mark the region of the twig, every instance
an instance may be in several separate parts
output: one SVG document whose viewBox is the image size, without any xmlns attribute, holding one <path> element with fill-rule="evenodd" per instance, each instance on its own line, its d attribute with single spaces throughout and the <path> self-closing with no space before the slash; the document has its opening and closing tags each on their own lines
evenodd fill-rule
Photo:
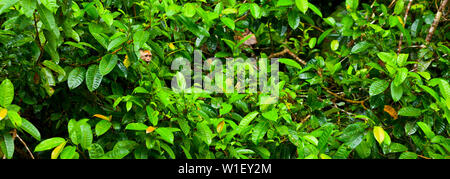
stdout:
<svg viewBox="0 0 450 179">
<path fill-rule="evenodd" d="M 307 116 L 300 121 L 300 123 L 303 123 L 307 121 L 311 116 L 309 113 Z"/>
<path fill-rule="evenodd" d="M 234 20 L 234 22 L 237 22 L 246 18 L 248 14 L 246 12 L 246 14 Z"/>
<path fill-rule="evenodd" d="M 37 10 L 35 10 L 33 14 L 34 19 L 34 23 L 36 34 L 35 40 L 40 50 L 40 53 L 38 58 L 36 62 L 37 64 L 42 57 L 43 57 L 44 49 L 42 46 L 41 41 L 39 35 L 38 27 L 37 23 L 36 14 Z"/>
<path fill-rule="evenodd" d="M 405 27 L 408 16 L 409 11 L 411 7 L 413 0 L 409 0 L 409 3 L 408 3 L 404 18 L 403 22 L 404 22 L 403 26 Z M 397 52 L 399 55 L 402 49 L 402 45 L 403 35 L 405 34 L 401 33 L 399 41 L 398 50 Z"/>
<path fill-rule="evenodd" d="M 393 8 L 391 7 L 395 4 L 396 0 L 395 0 L 391 1 L 391 2 L 388 7 L 388 9 Z"/>
<path fill-rule="evenodd" d="M 286 47 L 285 46 L 284 50 L 276 53 L 270 54 L 268 58 L 273 58 L 282 56 L 286 54 L 286 53 L 293 57 L 295 59 L 300 63 L 303 65 L 306 65 L 307 63 L 296 55 Z"/>
<path fill-rule="evenodd" d="M 425 159 L 432 159 L 428 157 L 426 157 L 422 155 L 417 154 L 418 157 Z"/>
<path fill-rule="evenodd" d="M 321 83 L 321 87 L 325 89 L 326 92 L 330 94 L 339 99 L 349 103 L 358 104 L 362 105 L 362 106 L 366 111 L 367 109 L 364 104 L 364 102 L 368 100 L 368 98 L 364 100 L 360 101 L 353 100 L 345 98 L 333 92 L 326 87 L 322 84 Z"/>
<path fill-rule="evenodd" d="M 431 27 L 430 27 L 428 35 L 426 37 L 426 43 L 424 44 L 428 45 L 429 44 L 434 33 L 439 23 L 440 19 L 442 15 L 442 12 L 446 6 L 448 0 L 443 0 L 437 12 Z"/>
<path fill-rule="evenodd" d="M 30 155 L 31 158 L 34 159 L 35 159 L 34 155 L 32 153 L 25 142 L 20 138 L 18 134 L 16 134 L 16 136 L 21 142 L 23 144 Z"/>
</svg>

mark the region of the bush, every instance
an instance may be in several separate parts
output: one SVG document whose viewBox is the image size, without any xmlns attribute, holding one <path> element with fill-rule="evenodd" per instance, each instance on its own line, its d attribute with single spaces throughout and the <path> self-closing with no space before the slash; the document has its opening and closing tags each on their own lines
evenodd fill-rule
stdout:
<svg viewBox="0 0 450 179">
<path fill-rule="evenodd" d="M 67 159 L 90 158 L 136 159 L 155 158 L 211 158 L 316 159 L 377 158 L 402 159 L 431 158 L 435 159 L 448 158 L 450 149 L 449 131 L 450 106 L 448 30 L 446 0 L 438 1 L 417 0 L 369 1 L 347 0 L 336 6 L 312 0 L 212 1 L 132 0 L 123 1 L 103 0 L 86 1 L 82 0 L 0 0 L 0 107 L 0 155 L 4 158 L 55 158 Z M 190 68 L 173 68 L 180 57 L 195 65 L 195 50 L 200 50 L 205 68 L 210 69 L 213 63 L 225 64 L 226 58 L 278 58 L 279 66 L 278 81 L 274 75 L 269 78 L 270 90 L 279 90 L 277 101 L 270 104 L 267 91 L 252 92 L 250 87 L 260 84 L 249 79 L 235 85 L 222 76 L 212 74 L 220 65 L 196 75 Z M 277 65 L 259 66 L 248 61 L 237 61 L 237 68 L 223 70 L 232 74 L 261 72 Z M 213 83 L 214 92 L 196 88 L 196 84 L 184 83 L 183 79 L 191 80 L 191 74 L 198 79 Z M 246 89 L 241 93 L 228 91 L 220 84 L 231 84 L 237 89 Z"/>
</svg>

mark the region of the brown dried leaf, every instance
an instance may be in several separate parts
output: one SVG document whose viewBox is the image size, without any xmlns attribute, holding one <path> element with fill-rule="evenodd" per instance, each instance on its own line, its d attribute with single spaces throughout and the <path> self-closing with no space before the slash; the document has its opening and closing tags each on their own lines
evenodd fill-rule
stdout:
<svg viewBox="0 0 450 179">
<path fill-rule="evenodd" d="M 390 116 L 394 118 L 394 120 L 398 118 L 398 115 L 395 109 L 392 107 L 388 105 L 385 105 L 384 107 L 384 111 L 388 113 Z"/>
<path fill-rule="evenodd" d="M 156 128 L 151 126 L 150 126 L 146 129 L 146 133 L 150 133 L 154 131 Z"/>
</svg>

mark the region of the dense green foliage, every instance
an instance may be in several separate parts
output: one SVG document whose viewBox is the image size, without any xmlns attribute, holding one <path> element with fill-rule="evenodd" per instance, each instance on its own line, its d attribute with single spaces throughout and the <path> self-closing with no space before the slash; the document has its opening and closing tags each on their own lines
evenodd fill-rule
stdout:
<svg viewBox="0 0 450 179">
<path fill-rule="evenodd" d="M 340 5 L 311 0 L 260 0 L 256 1 L 216 0 L 209 1 L 163 0 L 0 0 L 0 155 L 4 158 L 59 158 L 64 159 L 95 158 L 239 158 L 288 159 L 403 158 L 427 158 L 440 159 L 449 157 L 450 150 L 449 127 L 450 118 L 449 53 L 448 7 L 439 9 L 442 0 L 377 0 L 370 1 L 344 0 Z M 202 50 L 204 60 L 213 57 L 280 57 L 279 89 L 280 97 L 276 104 L 261 104 L 260 98 L 264 93 L 175 93 L 169 84 L 178 71 L 171 70 L 171 63 L 177 56 L 193 60 L 196 49 Z M 141 58 L 142 49 L 152 53 L 150 63 Z M 443 14 L 438 25 L 433 26 L 438 10 Z M 256 39 L 253 43 L 246 43 L 253 34 Z M 431 27 L 437 29 L 430 34 Z"/>
</svg>

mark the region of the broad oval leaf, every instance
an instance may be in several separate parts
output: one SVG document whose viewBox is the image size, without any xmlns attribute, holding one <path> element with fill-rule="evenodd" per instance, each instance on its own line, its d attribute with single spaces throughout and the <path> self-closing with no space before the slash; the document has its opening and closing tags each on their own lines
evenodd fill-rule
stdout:
<svg viewBox="0 0 450 179">
<path fill-rule="evenodd" d="M 32 123 L 27 120 L 23 118 L 22 119 L 22 125 L 19 127 L 28 133 L 37 140 L 40 141 L 41 139 L 41 135 L 39 131 Z"/>
<path fill-rule="evenodd" d="M 402 108 L 398 111 L 398 115 L 403 116 L 416 117 L 421 115 L 421 110 L 417 108 L 411 107 L 404 107 Z"/>
<path fill-rule="evenodd" d="M 83 149 L 88 150 L 91 145 L 93 140 L 93 136 L 92 132 L 91 127 L 87 122 L 85 122 L 79 125 L 80 131 L 80 137 L 81 135 L 80 141 L 79 141 Z"/>
<path fill-rule="evenodd" d="M 81 85 L 85 77 L 86 73 L 86 69 L 82 67 L 76 67 L 70 72 L 67 80 L 69 89 L 71 90 L 76 88 L 80 85 Z"/>
<path fill-rule="evenodd" d="M 212 141 L 213 135 L 211 130 L 207 124 L 207 122 L 202 122 L 197 124 L 197 129 L 199 133 L 199 136 L 208 146 L 211 145 Z"/>
<path fill-rule="evenodd" d="M 243 128 L 241 127 L 245 127 L 248 126 L 251 122 L 259 113 L 258 111 L 254 111 L 248 114 L 240 121 L 239 126 L 239 127 Z"/>
<path fill-rule="evenodd" d="M 370 47 L 372 46 L 372 44 L 366 41 L 362 41 L 364 42 L 360 42 L 353 46 L 352 50 L 351 48 L 351 53 L 354 54 L 364 52 Z"/>
<path fill-rule="evenodd" d="M 221 133 L 223 130 L 225 125 L 225 121 L 221 121 L 217 126 L 216 129 L 217 133 Z"/>
<path fill-rule="evenodd" d="M 156 133 L 158 133 L 161 137 L 161 138 L 171 144 L 173 144 L 174 136 L 171 130 L 167 128 L 162 127 L 155 129 Z"/>
<path fill-rule="evenodd" d="M 300 70 L 302 69 L 301 65 L 299 64 L 295 61 L 291 59 L 285 58 L 281 58 L 278 60 L 279 62 L 292 67 L 296 68 Z"/>
<path fill-rule="evenodd" d="M 255 3 L 251 3 L 250 6 L 250 10 L 251 14 L 254 18 L 259 19 L 261 15 L 261 9 L 259 5 Z"/>
<path fill-rule="evenodd" d="M 46 28 L 48 30 L 53 33 L 53 35 L 57 38 L 61 37 L 60 36 L 59 28 L 58 27 L 56 23 L 55 18 L 52 12 L 46 7 L 41 4 L 38 3 L 37 6 L 37 10 L 40 16 L 40 18 L 39 18 L 43 24 Z"/>
<path fill-rule="evenodd" d="M 391 90 L 391 94 L 392 98 L 394 101 L 395 102 L 399 101 L 401 98 L 403 94 L 403 87 L 401 85 L 399 86 L 394 85 L 394 82 L 391 82 L 391 86 L 390 84 Z"/>
<path fill-rule="evenodd" d="M 114 54 L 108 54 L 104 56 L 103 55 L 101 62 L 100 60 L 99 69 L 100 74 L 104 76 L 110 73 L 114 68 L 119 60 L 118 56 Z"/>
<path fill-rule="evenodd" d="M 86 84 L 89 91 L 92 92 L 98 88 L 100 86 L 103 76 L 100 72 L 98 66 L 96 65 L 91 65 L 88 69 L 86 73 Z"/>
<path fill-rule="evenodd" d="M 431 140 L 435 135 L 435 134 L 427 124 L 423 122 L 417 122 L 417 124 L 422 130 L 426 136 L 427 138 Z"/>
<path fill-rule="evenodd" d="M 47 139 L 39 143 L 36 147 L 34 151 L 36 152 L 48 150 L 52 149 L 64 142 L 66 142 L 67 141 L 63 138 L 59 137 L 52 137 L 54 138 Z"/>
<path fill-rule="evenodd" d="M 15 147 L 14 144 L 14 140 L 11 135 L 7 132 L 4 132 L 3 135 L 3 140 L 0 144 L 3 149 L 3 150 L 1 151 L 6 152 L 5 155 L 7 159 L 11 159 L 13 156 Z"/>
<path fill-rule="evenodd" d="M 373 130 L 373 133 L 375 138 L 378 142 L 380 144 L 384 141 L 385 137 L 385 133 L 382 127 L 379 126 L 375 126 Z"/>
<path fill-rule="evenodd" d="M 394 81 L 393 81 L 395 86 L 400 86 L 404 81 L 407 78 L 408 74 L 408 69 L 406 68 L 400 68 L 397 73 L 397 74 L 394 79 Z"/>
<path fill-rule="evenodd" d="M 338 50 L 339 46 L 339 41 L 337 40 L 333 40 L 330 45 L 331 45 L 331 49 L 334 51 Z"/>
<path fill-rule="evenodd" d="M 46 60 L 41 63 L 46 66 L 48 68 L 56 72 L 62 76 L 65 76 L 66 74 L 65 70 L 60 66 L 54 62 L 49 60 Z"/>
<path fill-rule="evenodd" d="M 148 126 L 142 123 L 131 123 L 127 125 L 125 129 L 128 130 L 138 130 L 145 131 L 148 127 Z"/>
<path fill-rule="evenodd" d="M 308 0 L 295 0 L 296 5 L 297 7 L 301 12 L 306 13 L 308 9 Z"/>
<path fill-rule="evenodd" d="M 109 51 L 116 48 L 127 41 L 128 38 L 125 36 L 120 36 L 116 38 L 111 41 L 108 46 L 107 49 Z"/>
<path fill-rule="evenodd" d="M 68 141 L 64 142 L 59 145 L 55 148 L 54 149 L 51 154 L 51 159 L 56 159 L 58 158 L 60 154 L 63 150 L 67 142 Z"/>
<path fill-rule="evenodd" d="M 95 127 L 95 132 L 97 136 L 101 136 L 102 135 L 110 129 L 112 125 L 112 123 L 106 120 L 102 120 L 98 122 Z"/>
<path fill-rule="evenodd" d="M 370 96 L 374 96 L 379 94 L 383 92 L 388 88 L 389 84 L 387 81 L 383 80 L 378 80 L 374 82 L 373 82 L 370 87 L 369 90 L 369 94 Z"/>
<path fill-rule="evenodd" d="M 14 98 L 14 87 L 12 83 L 9 79 L 4 79 L 0 85 L 0 106 L 6 107 L 7 106 L 11 104 Z"/>
<path fill-rule="evenodd" d="M 228 27 L 233 30 L 235 29 L 235 24 L 234 20 L 231 19 L 226 17 L 222 17 L 221 19 L 220 17 L 221 22 L 223 23 Z"/>
</svg>

